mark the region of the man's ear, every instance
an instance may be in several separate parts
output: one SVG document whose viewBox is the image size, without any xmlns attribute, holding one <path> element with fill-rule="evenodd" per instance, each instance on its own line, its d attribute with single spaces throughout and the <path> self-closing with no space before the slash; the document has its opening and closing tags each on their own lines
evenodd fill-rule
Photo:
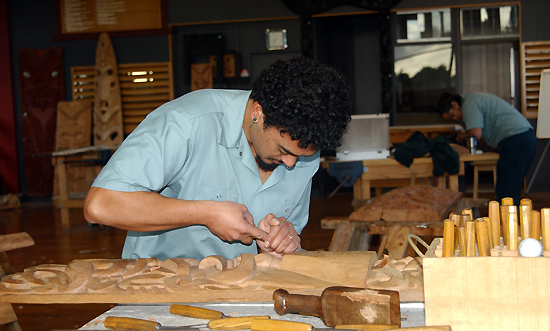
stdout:
<svg viewBox="0 0 550 331">
<path fill-rule="evenodd" d="M 263 109 L 261 105 L 256 101 L 254 101 L 251 111 L 251 115 L 253 119 L 260 119 L 260 118 L 263 114 Z"/>
</svg>

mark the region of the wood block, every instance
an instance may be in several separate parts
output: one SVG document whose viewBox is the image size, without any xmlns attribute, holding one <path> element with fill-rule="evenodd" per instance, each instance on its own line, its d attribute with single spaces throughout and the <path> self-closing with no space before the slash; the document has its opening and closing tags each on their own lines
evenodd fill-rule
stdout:
<svg viewBox="0 0 550 331">
<path fill-rule="evenodd" d="M 451 325 L 453 331 L 480 330 L 539 330 L 550 324 L 550 291 L 550 259 L 542 257 L 538 258 L 512 257 L 459 257 L 455 258 L 423 258 L 426 325 Z"/>
</svg>

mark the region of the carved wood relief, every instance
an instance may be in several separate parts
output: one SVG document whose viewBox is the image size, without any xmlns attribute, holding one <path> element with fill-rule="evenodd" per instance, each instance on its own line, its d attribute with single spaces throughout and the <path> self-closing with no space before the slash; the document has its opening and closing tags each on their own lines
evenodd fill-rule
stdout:
<svg viewBox="0 0 550 331">
<path fill-rule="evenodd" d="M 112 146 L 119 145 L 123 139 L 123 133 L 122 112 L 118 68 L 113 47 L 109 37 L 107 33 L 101 33 L 96 51 L 94 108 L 93 117 L 93 121 L 94 145 L 99 145 Z"/>
<path fill-rule="evenodd" d="M 393 287 L 408 288 L 419 278 L 416 273 L 418 265 L 410 262 L 391 262 L 376 271 L 377 277 L 370 281 L 369 274 L 376 260 L 376 252 L 357 251 L 353 252 L 306 252 L 287 254 L 281 260 L 266 254 L 244 254 L 235 259 L 227 260 L 219 256 L 210 256 L 202 260 L 175 258 L 161 261 L 155 258 L 124 259 L 101 259 L 75 260 L 66 265 L 58 264 L 46 264 L 27 268 L 22 272 L 4 277 L 0 283 L 0 302 L 25 303 L 97 303 L 104 302 L 125 303 L 244 301 L 271 301 L 273 291 L 281 287 L 298 294 L 320 295 L 324 289 L 330 286 L 368 287 L 386 289 Z M 407 270 L 407 276 L 400 276 L 401 270 Z M 392 266 L 398 266 L 398 271 L 391 271 Z M 400 280 L 405 280 L 404 285 L 399 285 Z"/>
</svg>

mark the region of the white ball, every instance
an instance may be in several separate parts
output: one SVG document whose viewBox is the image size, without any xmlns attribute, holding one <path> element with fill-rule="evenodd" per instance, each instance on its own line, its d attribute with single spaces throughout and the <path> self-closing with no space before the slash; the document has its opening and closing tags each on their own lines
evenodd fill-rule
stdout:
<svg viewBox="0 0 550 331">
<path fill-rule="evenodd" d="M 524 257 L 537 257 L 541 256 L 542 252 L 542 247 L 541 243 L 537 240 L 533 238 L 529 238 L 522 240 L 519 246 L 519 254 Z"/>
</svg>

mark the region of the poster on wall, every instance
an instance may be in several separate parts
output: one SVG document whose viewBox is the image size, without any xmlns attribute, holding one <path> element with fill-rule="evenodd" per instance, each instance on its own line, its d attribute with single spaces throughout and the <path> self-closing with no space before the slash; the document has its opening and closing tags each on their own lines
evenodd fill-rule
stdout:
<svg viewBox="0 0 550 331">
<path fill-rule="evenodd" d="M 58 33 L 53 39 L 77 39 L 96 38 L 101 32 L 107 32 L 112 36 L 117 34 L 123 36 L 167 33 L 166 12 L 166 0 L 142 0 L 138 1 L 132 0 L 57 0 Z"/>
</svg>

